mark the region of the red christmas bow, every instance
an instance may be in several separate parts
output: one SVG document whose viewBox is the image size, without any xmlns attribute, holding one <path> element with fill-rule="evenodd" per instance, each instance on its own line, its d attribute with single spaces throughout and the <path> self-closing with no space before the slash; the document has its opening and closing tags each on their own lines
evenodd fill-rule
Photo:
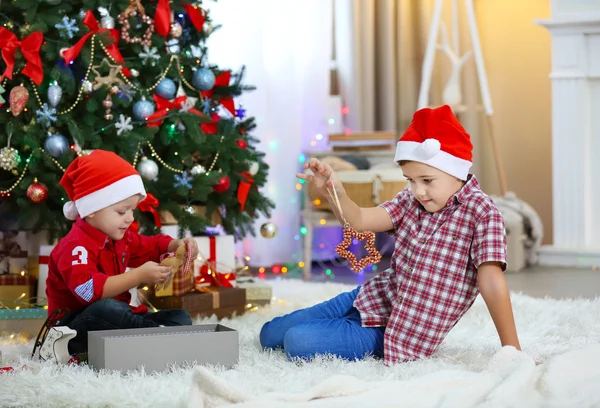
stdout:
<svg viewBox="0 0 600 408">
<path fill-rule="evenodd" d="M 9 30 L 0 26 L 0 47 L 2 50 L 2 57 L 6 64 L 6 69 L 0 78 L 0 82 L 5 77 L 12 79 L 15 61 L 14 54 L 19 47 L 26 62 L 25 68 L 21 72 L 30 78 L 39 86 L 43 80 L 44 74 L 41 59 L 39 52 L 43 42 L 43 36 L 42 32 L 35 32 L 25 38 L 20 42 L 17 36 Z"/>
<path fill-rule="evenodd" d="M 206 11 L 201 8 L 197 6 L 194 6 L 190 4 L 184 4 L 183 6 L 188 14 L 192 23 L 198 32 L 203 31 L 203 26 L 205 21 L 205 17 Z"/>
<path fill-rule="evenodd" d="M 114 41 L 109 45 L 105 47 L 108 52 L 115 62 L 122 65 L 122 70 L 123 74 L 129 77 L 130 73 L 129 69 L 124 66 L 124 60 L 118 48 L 118 44 L 120 37 L 120 32 L 116 29 L 109 29 L 101 28 L 98 22 L 91 11 L 88 9 L 82 23 L 91 30 L 86 34 L 73 46 L 64 52 L 62 56 L 67 64 L 70 64 L 80 53 L 83 47 L 91 35 L 107 32 Z"/>
<path fill-rule="evenodd" d="M 155 209 L 160 205 L 159 201 L 156 197 L 149 193 L 148 192 L 146 198 L 138 204 L 138 208 L 143 212 L 148 212 L 153 215 L 155 224 L 157 228 L 161 228 L 162 225 L 158 211 Z"/>
<path fill-rule="evenodd" d="M 199 271 L 200 276 L 195 279 L 197 284 L 200 286 L 212 286 L 212 285 L 231 288 L 236 280 L 236 276 L 235 272 L 225 273 L 220 272 L 217 270 L 216 249 L 216 237 L 212 236 L 208 236 L 210 254 L 208 259 L 202 261 Z"/>
<path fill-rule="evenodd" d="M 243 212 L 245 208 L 245 204 L 250 191 L 251 186 L 254 181 L 249 172 L 244 172 L 240 174 L 242 176 L 243 180 L 240 182 L 237 193 L 237 197 L 241 207 L 241 211 Z"/>
<path fill-rule="evenodd" d="M 216 87 L 225 86 L 229 86 L 231 75 L 231 71 L 225 71 L 216 77 L 215 82 L 213 89 L 206 91 L 202 91 L 202 97 L 213 98 L 213 90 Z M 235 116 L 235 110 L 233 98 L 230 97 L 226 98 L 222 98 L 217 101 Z"/>
<path fill-rule="evenodd" d="M 178 97 L 172 101 L 163 98 L 153 93 L 153 97 L 157 108 L 156 112 L 147 118 L 147 127 L 158 127 L 162 124 L 162 120 L 167 114 L 171 110 L 177 110 L 181 109 L 183 104 L 187 101 L 187 96 L 185 95 Z M 200 111 L 195 108 L 191 108 L 186 112 L 192 113 L 199 116 L 204 116 Z"/>
<path fill-rule="evenodd" d="M 214 113 L 211 116 L 212 121 L 208 123 L 202 123 L 201 126 L 202 131 L 207 134 L 214 134 L 218 131 L 216 123 L 220 120 L 220 116 L 218 114 Z"/>
<path fill-rule="evenodd" d="M 171 9 L 169 0 L 159 0 L 156 9 L 154 19 L 155 32 L 160 35 L 166 38 L 168 36 L 170 29 Z"/>
</svg>

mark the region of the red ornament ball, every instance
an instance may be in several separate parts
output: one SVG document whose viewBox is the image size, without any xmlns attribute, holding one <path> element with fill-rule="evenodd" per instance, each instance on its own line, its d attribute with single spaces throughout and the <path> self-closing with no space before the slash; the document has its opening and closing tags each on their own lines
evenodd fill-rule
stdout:
<svg viewBox="0 0 600 408">
<path fill-rule="evenodd" d="M 27 197 L 34 203 L 39 204 L 44 202 L 48 197 L 48 188 L 42 183 L 36 181 L 30 185 L 27 190 Z"/>
<path fill-rule="evenodd" d="M 231 184 L 231 179 L 227 176 L 223 176 L 218 179 L 218 180 L 217 184 L 213 186 L 213 190 L 218 193 L 223 193 L 225 192 L 230 188 Z"/>
<path fill-rule="evenodd" d="M 247 143 L 246 141 L 242 139 L 238 139 L 237 141 L 236 139 L 236 144 L 242 149 L 246 149 L 247 147 Z"/>
</svg>

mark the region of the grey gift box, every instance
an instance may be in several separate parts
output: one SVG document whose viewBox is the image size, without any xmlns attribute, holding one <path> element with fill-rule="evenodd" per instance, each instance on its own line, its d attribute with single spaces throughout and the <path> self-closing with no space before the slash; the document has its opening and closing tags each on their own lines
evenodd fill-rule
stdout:
<svg viewBox="0 0 600 408">
<path fill-rule="evenodd" d="M 125 372 L 143 367 L 146 372 L 159 372 L 167 370 L 173 365 L 187 364 L 191 363 L 220 365 L 228 367 L 235 365 L 239 359 L 239 333 L 235 330 L 219 324 L 202 325 L 113 330 L 88 332 L 88 364 L 95 369 L 110 369 Z"/>
</svg>

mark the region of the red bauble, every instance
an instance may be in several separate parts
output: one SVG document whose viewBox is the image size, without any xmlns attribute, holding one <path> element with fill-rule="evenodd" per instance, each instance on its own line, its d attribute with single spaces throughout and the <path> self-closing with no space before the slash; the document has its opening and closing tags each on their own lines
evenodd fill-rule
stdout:
<svg viewBox="0 0 600 408">
<path fill-rule="evenodd" d="M 218 180 L 217 184 L 213 186 L 213 190 L 218 193 L 223 193 L 225 192 L 230 188 L 231 184 L 231 179 L 227 176 L 223 176 L 218 179 Z"/>
<path fill-rule="evenodd" d="M 247 143 L 246 141 L 242 139 L 238 139 L 237 141 L 236 139 L 236 144 L 242 149 L 246 149 L 247 147 Z"/>
<path fill-rule="evenodd" d="M 34 203 L 39 204 L 43 202 L 47 199 L 48 195 L 48 188 L 43 184 L 36 181 L 28 187 L 27 192 L 27 197 Z"/>
</svg>

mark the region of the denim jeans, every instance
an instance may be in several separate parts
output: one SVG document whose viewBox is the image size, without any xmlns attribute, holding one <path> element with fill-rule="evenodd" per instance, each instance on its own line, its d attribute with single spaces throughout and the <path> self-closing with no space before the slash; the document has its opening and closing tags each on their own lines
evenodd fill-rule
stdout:
<svg viewBox="0 0 600 408">
<path fill-rule="evenodd" d="M 369 355 L 383 357 L 383 343 L 385 327 L 362 327 L 359 311 L 353 305 L 360 287 L 352 291 L 341 294 L 329 300 L 311 307 L 299 310 L 283 316 L 275 318 L 263 326 L 260 333 L 260 342 L 262 347 L 266 349 L 283 349 L 289 358 L 299 358 L 308 359 L 320 354 L 331 354 L 349 360 L 361 359 Z"/>
<path fill-rule="evenodd" d="M 89 331 L 140 328 L 147 327 L 170 326 L 191 325 L 192 321 L 188 312 L 180 309 L 162 310 L 153 313 L 139 314 L 133 314 L 129 305 L 124 302 L 113 299 L 103 299 L 95 302 L 81 311 L 65 316 L 58 324 L 63 326 L 67 326 L 77 331 L 77 335 L 69 343 L 69 350 L 70 354 L 87 352 Z"/>
</svg>

